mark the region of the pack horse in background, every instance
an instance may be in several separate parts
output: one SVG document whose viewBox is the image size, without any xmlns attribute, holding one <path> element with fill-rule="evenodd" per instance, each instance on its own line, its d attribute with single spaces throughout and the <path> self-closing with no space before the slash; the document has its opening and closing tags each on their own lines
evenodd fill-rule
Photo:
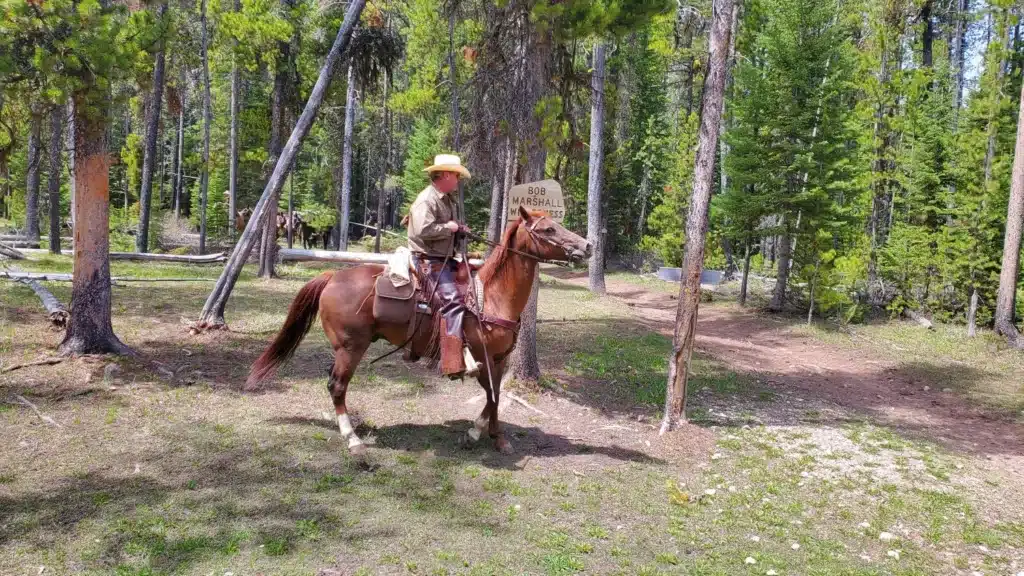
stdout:
<svg viewBox="0 0 1024 576">
<path fill-rule="evenodd" d="M 475 442 L 486 429 L 499 451 L 510 454 L 514 449 L 503 433 L 498 418 L 501 379 L 518 334 L 520 316 L 528 301 L 537 266 L 542 261 L 578 262 L 590 257 L 592 247 L 585 239 L 565 229 L 544 212 L 521 209 L 505 230 L 501 241 L 474 277 L 470 265 L 452 256 L 457 232 L 469 232 L 446 211 L 459 176 L 469 177 L 456 156 L 441 155 L 429 169 L 432 181 L 410 209 L 410 251 L 399 250 L 387 266 L 372 264 L 325 272 L 308 282 L 294 298 L 282 328 L 251 369 L 245 388 L 251 390 L 273 375 L 277 368 L 291 357 L 319 314 L 322 326 L 335 354 L 328 385 L 342 436 L 346 439 L 351 454 L 365 454 L 366 447 L 356 434 L 347 413 L 346 396 L 349 382 L 370 344 L 382 338 L 396 346 L 405 348 L 405 358 L 412 362 L 426 357 L 430 364 L 441 363 L 441 372 L 451 377 L 474 374 L 486 393 L 487 402 L 467 435 Z"/>
</svg>

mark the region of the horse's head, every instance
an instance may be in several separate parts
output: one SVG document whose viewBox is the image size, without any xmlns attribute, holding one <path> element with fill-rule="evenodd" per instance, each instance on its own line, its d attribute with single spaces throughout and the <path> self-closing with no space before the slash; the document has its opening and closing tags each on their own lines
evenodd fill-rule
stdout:
<svg viewBox="0 0 1024 576">
<path fill-rule="evenodd" d="M 534 211 L 528 211 L 520 205 L 519 209 L 521 220 L 520 229 L 525 230 L 530 240 L 528 247 L 524 246 L 523 250 L 545 260 L 580 262 L 590 257 L 592 253 L 592 246 L 587 240 L 568 230 L 555 221 L 544 212 Z"/>
</svg>

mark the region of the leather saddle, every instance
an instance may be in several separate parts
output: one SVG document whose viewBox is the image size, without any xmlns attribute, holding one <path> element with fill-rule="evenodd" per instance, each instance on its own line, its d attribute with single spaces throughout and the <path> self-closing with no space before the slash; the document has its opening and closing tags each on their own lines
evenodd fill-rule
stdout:
<svg viewBox="0 0 1024 576">
<path fill-rule="evenodd" d="M 405 352 L 405 360 L 415 361 L 422 357 L 436 359 L 440 353 L 439 346 L 443 340 L 440 319 L 445 302 L 434 278 L 443 266 L 442 262 L 414 257 L 410 283 L 397 287 L 393 286 L 387 270 L 376 279 L 373 309 L 374 317 L 378 322 L 394 324 L 408 324 L 407 334 L 408 346 Z M 471 272 L 478 267 L 471 267 L 465 262 L 459 262 L 455 275 L 455 286 L 459 299 L 468 310 L 475 309 L 473 296 L 469 296 L 472 284 Z"/>
</svg>

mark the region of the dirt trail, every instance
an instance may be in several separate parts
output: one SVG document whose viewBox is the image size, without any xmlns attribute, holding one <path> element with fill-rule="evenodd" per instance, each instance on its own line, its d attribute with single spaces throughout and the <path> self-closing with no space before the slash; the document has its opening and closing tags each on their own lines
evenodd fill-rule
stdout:
<svg viewBox="0 0 1024 576">
<path fill-rule="evenodd" d="M 756 374 L 771 386 L 788 390 L 811 399 L 833 403 L 921 438 L 935 441 L 956 452 L 988 460 L 986 468 L 1018 475 L 1024 472 L 1024 427 L 986 412 L 952 393 L 943 391 L 919 371 L 910 369 L 895 356 L 879 357 L 865 350 L 826 344 L 792 330 L 784 320 L 760 316 L 734 306 L 705 305 L 700 310 L 697 333 L 697 350 L 724 362 L 736 371 Z M 608 295 L 624 302 L 642 323 L 668 336 L 672 336 L 677 300 L 668 293 L 654 292 L 621 280 L 607 279 Z M 587 279 L 560 275 L 562 280 L 585 287 Z"/>
</svg>

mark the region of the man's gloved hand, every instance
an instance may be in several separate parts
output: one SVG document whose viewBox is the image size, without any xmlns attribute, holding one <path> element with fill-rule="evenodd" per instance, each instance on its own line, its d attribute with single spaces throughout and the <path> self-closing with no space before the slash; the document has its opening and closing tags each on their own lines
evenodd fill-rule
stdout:
<svg viewBox="0 0 1024 576">
<path fill-rule="evenodd" d="M 472 230 L 466 225 L 460 223 L 458 226 L 458 233 L 464 235 L 470 235 L 472 234 Z"/>
</svg>

